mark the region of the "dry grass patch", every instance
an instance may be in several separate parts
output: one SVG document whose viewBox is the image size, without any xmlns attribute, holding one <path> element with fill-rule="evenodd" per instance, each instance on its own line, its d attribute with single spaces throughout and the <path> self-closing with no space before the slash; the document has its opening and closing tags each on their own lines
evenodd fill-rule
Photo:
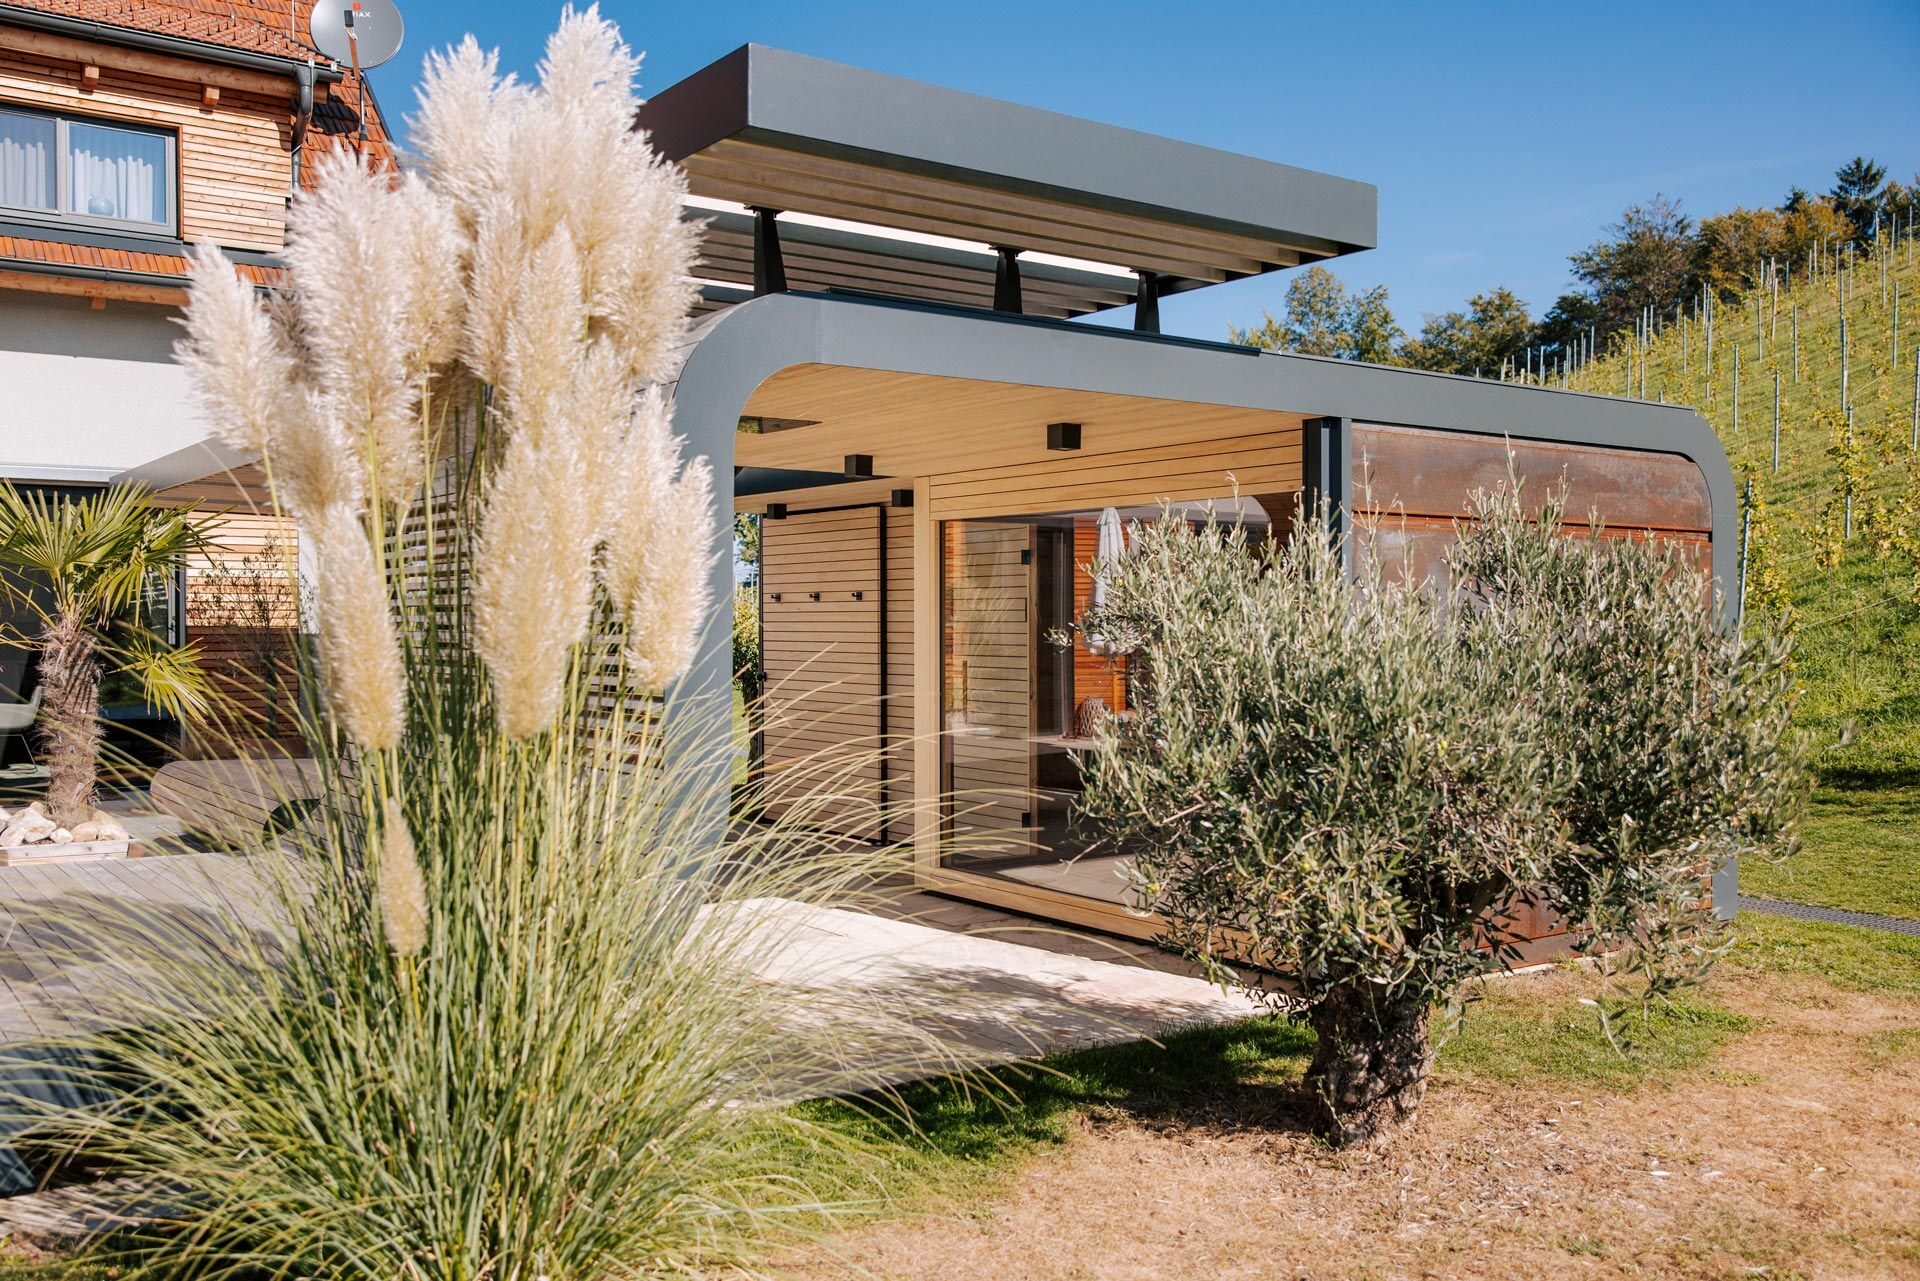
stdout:
<svg viewBox="0 0 1920 1281">
<path fill-rule="evenodd" d="M 1302 1132 L 1272 1091 L 1258 1091 L 1263 1115 L 1241 1115 L 1246 1086 L 1179 1109 L 1099 1105 L 1074 1113 L 1059 1144 L 1037 1150 L 1006 1178 L 920 1215 L 847 1233 L 791 1263 L 800 1277 L 1072 1279 L 1481 1276 L 1485 1275 L 1914 1277 L 1920 1268 L 1920 1004 L 1906 995 L 1849 991 L 1818 978 L 1727 967 L 1689 1018 L 1724 1031 L 1700 1052 L 1658 1062 L 1664 1037 L 1647 1037 L 1642 1072 L 1589 1071 L 1565 1022 L 1590 979 L 1566 972 L 1512 980 L 1469 1016 L 1498 1034 L 1475 1044 L 1473 1027 L 1445 1061 L 1415 1134 L 1388 1154 L 1332 1153 Z"/>
</svg>

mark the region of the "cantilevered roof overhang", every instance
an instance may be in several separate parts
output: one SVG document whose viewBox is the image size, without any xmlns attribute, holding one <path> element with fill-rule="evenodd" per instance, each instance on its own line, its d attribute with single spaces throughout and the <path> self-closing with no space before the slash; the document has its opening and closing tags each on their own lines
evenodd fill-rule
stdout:
<svg viewBox="0 0 1920 1281">
<path fill-rule="evenodd" d="M 1132 301 L 1135 284 L 1114 271 L 1149 274 L 1160 295 L 1371 248 L 1376 244 L 1377 191 L 1368 184 L 750 44 L 665 90 L 643 106 L 637 121 L 664 155 L 684 165 L 693 195 L 745 206 L 836 219 L 910 235 L 1023 251 L 1022 272 L 1038 313 L 1068 316 Z M 846 288 L 947 302 L 990 297 L 995 258 L 978 252 L 960 262 L 927 253 L 930 247 L 879 235 L 862 243 L 818 244 L 781 222 L 783 237 L 808 245 L 810 264 L 794 288 Z M 702 274 L 737 284 L 751 228 L 720 222 Z M 1049 278 L 1038 254 L 1076 260 L 1087 270 Z"/>
</svg>

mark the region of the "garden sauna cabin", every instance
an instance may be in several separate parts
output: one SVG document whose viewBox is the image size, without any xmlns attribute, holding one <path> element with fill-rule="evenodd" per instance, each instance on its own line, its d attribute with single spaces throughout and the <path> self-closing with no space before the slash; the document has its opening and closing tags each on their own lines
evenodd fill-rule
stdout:
<svg viewBox="0 0 1920 1281">
<path fill-rule="evenodd" d="M 1574 513 L 1684 542 L 1723 585 L 1733 580 L 1735 492 L 1729 466 L 1708 424 L 1683 408 L 1242 348 L 1158 334 L 1160 297 L 1340 256 L 1375 245 L 1377 192 L 1370 185 L 749 45 L 659 94 L 640 113 L 658 148 L 686 168 L 696 213 L 711 218 L 703 255 L 704 307 L 674 389 L 677 427 L 715 463 L 734 510 L 762 515 L 761 613 L 767 694 L 760 765 L 773 788 L 831 772 L 845 800 L 816 818 L 856 838 L 911 840 L 917 882 L 938 892 L 1127 935 L 1152 931 L 1129 907 L 1111 851 L 1082 858 L 1069 820 L 1090 713 L 1126 713 L 1126 662 L 1045 639 L 1085 608 L 1102 524 L 1214 508 L 1285 529 L 1325 497 L 1337 527 L 1379 515 L 1384 553 L 1431 565 L 1473 491 L 1504 479 L 1509 449 L 1536 492 L 1565 475 Z M 719 687 L 730 659 L 723 626 L 714 626 L 703 677 Z M 1075 322 L 1133 304 L 1131 329 Z M 1731 908 L 1732 869 L 1716 878 L 1716 900 Z M 716 600 L 731 590 L 729 565 L 716 573 Z M 727 741 L 713 704 L 710 738 Z"/>
<path fill-rule="evenodd" d="M 671 386 L 677 430 L 715 465 L 717 539 L 739 511 L 763 516 L 762 617 L 768 694 L 760 764 L 775 792 L 831 774 L 841 800 L 812 818 L 849 837 L 911 841 L 915 879 L 936 892 L 1129 935 L 1154 932 L 1130 907 L 1111 852 L 1082 853 L 1070 821 L 1090 717 L 1127 712 L 1130 673 L 1081 639 L 1063 650 L 1045 636 L 1078 615 L 1093 588 L 1083 567 L 1124 521 L 1226 508 L 1285 535 L 1301 511 L 1327 510 L 1336 529 L 1387 512 L 1380 545 L 1419 566 L 1433 562 L 1472 491 L 1505 478 L 1508 448 L 1537 489 L 1566 475 L 1574 513 L 1597 510 L 1611 529 L 1682 539 L 1724 585 L 1735 577 L 1733 477 L 1709 425 L 1683 408 L 1242 348 L 1159 334 L 1160 298 L 1373 247 L 1377 196 L 1371 185 L 749 45 L 652 97 L 637 123 L 689 176 L 689 216 L 705 220 L 699 311 Z M 713 616 L 700 661 L 668 708 L 681 736 L 727 766 L 731 564 L 713 568 Z M 1131 306 L 1130 328 L 1085 323 L 1086 316 Z M 1715 878 L 1716 901 L 1732 910 L 1731 868 Z M 182 455 L 171 456 L 152 477 L 178 484 Z"/>
</svg>

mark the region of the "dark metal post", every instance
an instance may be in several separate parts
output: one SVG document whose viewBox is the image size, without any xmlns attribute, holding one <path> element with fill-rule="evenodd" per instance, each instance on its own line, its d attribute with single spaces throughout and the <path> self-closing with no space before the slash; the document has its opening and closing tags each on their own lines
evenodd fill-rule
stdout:
<svg viewBox="0 0 1920 1281">
<path fill-rule="evenodd" d="M 754 207 L 752 211 L 755 217 L 754 254 L 754 296 L 784 292 L 788 289 L 776 219 L 781 211 L 764 207 Z"/>
<path fill-rule="evenodd" d="M 1160 283 L 1158 273 L 1143 270 L 1138 272 L 1139 283 L 1136 295 L 1134 326 L 1136 332 L 1159 334 L 1161 330 L 1159 305 Z"/>
<path fill-rule="evenodd" d="M 1303 482 L 1299 520 L 1309 521 L 1318 516 L 1323 517 L 1325 532 L 1340 546 L 1343 562 L 1351 569 L 1350 515 L 1352 500 L 1353 479 L 1350 457 L 1351 420 L 1335 417 L 1306 419 L 1303 425 Z"/>
<path fill-rule="evenodd" d="M 1020 272 L 1017 256 L 1020 250 L 1003 246 L 995 246 L 997 257 L 993 302 L 993 310 L 1015 314 L 1023 313 Z"/>
</svg>

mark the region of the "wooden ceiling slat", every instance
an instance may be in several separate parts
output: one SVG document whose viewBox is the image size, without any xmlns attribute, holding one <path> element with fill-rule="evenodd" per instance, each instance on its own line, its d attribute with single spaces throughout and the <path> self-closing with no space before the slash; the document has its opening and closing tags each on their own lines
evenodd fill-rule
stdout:
<svg viewBox="0 0 1920 1281">
<path fill-rule="evenodd" d="M 995 263 L 986 257 L 975 267 L 884 253 L 870 253 L 783 236 L 783 258 L 791 274 L 796 264 L 812 264 L 816 272 L 842 268 L 863 273 L 879 272 L 903 282 L 918 279 L 947 284 L 960 283 L 991 297 Z M 1043 274 L 1023 273 L 1023 296 L 1048 298 L 1083 311 L 1132 304 L 1133 290 L 1120 287 L 1118 278 L 1111 289 L 1052 279 Z M 751 280 L 753 249 L 750 237 L 710 226 L 702 242 L 703 261 L 737 271 L 744 269 Z"/>
<path fill-rule="evenodd" d="M 745 409 L 748 415 L 816 420 L 812 425 L 764 435 L 742 435 L 736 439 L 736 464 L 747 466 L 833 471 L 848 452 L 872 454 L 876 471 L 891 479 L 870 485 L 875 494 L 902 486 L 914 477 L 988 466 L 1018 468 L 1064 456 L 1045 448 L 1045 423 L 1061 420 L 1082 422 L 1086 445 L 1080 455 L 1091 467 L 1106 452 L 1178 445 L 1186 441 L 1270 438 L 1273 433 L 1297 431 L 1302 415 L 1109 394 L 821 365 L 802 365 L 777 373 L 757 390 Z M 831 503 L 857 501 L 868 492 L 869 482 L 831 488 Z M 737 503 L 742 510 L 757 510 L 780 495 L 759 495 Z"/>
<path fill-rule="evenodd" d="M 1230 266 L 1169 255 L 1152 241 L 1128 240 L 1124 247 L 1113 242 L 1053 233 L 1051 226 L 1016 216 L 998 216 L 994 225 L 953 219 L 940 203 L 903 195 L 794 179 L 777 185 L 752 169 L 698 155 L 685 163 L 693 193 L 751 204 L 768 205 L 924 233 L 971 240 L 995 238 L 1024 249 L 1128 266 L 1216 284 L 1235 274 L 1252 274 L 1264 266 L 1252 259 L 1235 259 Z"/>
<path fill-rule="evenodd" d="M 1184 246 L 1218 255 L 1223 262 L 1235 259 L 1291 265 L 1298 261 L 1300 246 L 1077 205 L 1030 195 L 1016 196 L 976 185 L 796 152 L 739 139 L 725 139 L 708 148 L 704 155 L 831 182 L 888 192 L 911 192 L 951 207 L 970 219 L 972 215 L 1007 212 L 1010 202 L 1029 217 L 1077 230 L 1100 230 L 1165 245 Z"/>
</svg>

